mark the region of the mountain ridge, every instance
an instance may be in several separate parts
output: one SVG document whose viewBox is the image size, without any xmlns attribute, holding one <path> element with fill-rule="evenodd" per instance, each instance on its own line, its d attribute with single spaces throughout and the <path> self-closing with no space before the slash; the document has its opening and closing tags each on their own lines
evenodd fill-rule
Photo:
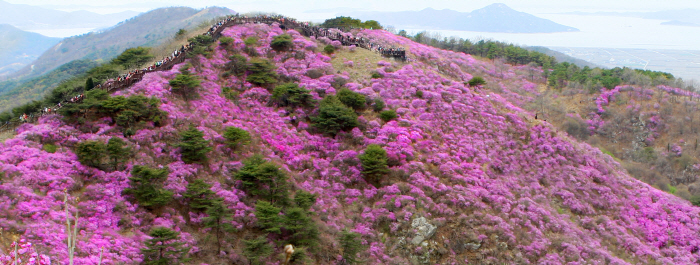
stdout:
<svg viewBox="0 0 700 265">
<path fill-rule="evenodd" d="M 376 20 L 385 25 L 392 25 L 398 28 L 412 28 L 458 30 L 489 32 L 526 33 L 574 32 L 579 30 L 578 29 L 566 26 L 522 12 L 515 11 L 504 4 L 497 3 L 466 13 L 447 9 L 439 10 L 428 8 L 418 11 L 382 12 L 355 12 L 339 13 L 339 15 L 348 15 L 352 17 L 357 17 L 366 20 Z"/>
</svg>

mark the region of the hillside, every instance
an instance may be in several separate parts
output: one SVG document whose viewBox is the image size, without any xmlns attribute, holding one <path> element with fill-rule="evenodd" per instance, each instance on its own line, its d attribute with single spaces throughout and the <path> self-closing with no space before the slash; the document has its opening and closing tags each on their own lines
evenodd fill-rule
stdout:
<svg viewBox="0 0 700 265">
<path fill-rule="evenodd" d="M 60 66 L 67 64 L 79 64 L 85 60 L 91 61 L 90 63 L 103 63 L 122 53 L 125 49 L 140 46 L 155 47 L 172 41 L 180 28 L 189 31 L 197 29 L 204 23 L 209 24 L 211 20 L 217 17 L 232 13 L 234 11 L 216 7 L 200 10 L 185 7 L 163 8 L 145 13 L 121 23 L 108 30 L 98 33 L 92 33 L 65 39 L 44 53 L 30 65 L 13 74 L 16 79 L 0 82 L 0 111 L 4 111 L 31 101 L 40 99 L 49 91 L 57 86 L 62 80 L 84 73 L 80 71 L 71 71 L 70 75 L 63 75 Z M 62 78 L 54 78 L 58 74 Z M 85 70 L 90 68 L 79 68 Z"/>
<path fill-rule="evenodd" d="M 369 264 L 555 264 L 572 263 L 617 264 L 690 264 L 699 262 L 700 210 L 688 202 L 631 177 L 616 160 L 588 144 L 580 142 L 523 108 L 544 91 L 540 68 L 497 64 L 461 53 L 436 49 L 378 29 L 347 32 L 382 47 L 401 47 L 407 50 L 408 61 L 395 61 L 355 46 L 345 47 L 324 37 L 310 39 L 290 29 L 288 43 L 277 25 L 249 24 L 228 28 L 210 50 L 167 71 L 147 73 L 142 81 L 107 98 L 100 90 L 89 91 L 78 109 L 67 107 L 65 120 L 57 115 L 44 116 L 37 124 L 20 125 L 15 137 L 0 144 L 0 195 L 5 203 L 0 205 L 1 250 L 7 254 L 13 237 L 31 243 L 37 252 L 65 262 L 68 258 L 65 240 L 66 215 L 79 212 L 76 264 L 97 264 L 101 254 L 103 264 L 131 264 L 141 262 L 159 242 L 181 242 L 192 264 L 279 264 L 284 259 L 283 246 L 291 242 L 297 249 L 293 264 L 324 264 L 362 262 Z M 476 76 L 484 77 L 488 85 L 471 87 L 464 83 Z M 394 110 L 397 118 L 382 111 Z"/>
<path fill-rule="evenodd" d="M 429 29 L 458 30 L 488 32 L 529 33 L 544 33 L 578 31 L 578 29 L 559 24 L 547 19 L 543 19 L 527 13 L 517 11 L 510 8 L 504 4 L 492 4 L 483 8 L 475 10 L 471 12 L 460 12 L 447 9 L 441 10 L 437 10 L 430 8 L 418 11 L 382 12 L 377 11 L 373 12 L 344 12 L 339 14 L 346 15 L 366 20 L 374 20 L 378 21 L 383 25 L 391 25 L 397 28 L 414 29 Z"/>
<path fill-rule="evenodd" d="M 35 60 L 45 51 L 60 41 L 60 38 L 51 38 L 35 33 L 28 32 L 20 30 L 10 25 L 4 24 L 0 24 L 0 47 L 4 47 L 0 52 L 0 80 L 4 79 L 3 77 L 19 69 L 24 67 Z"/>
</svg>

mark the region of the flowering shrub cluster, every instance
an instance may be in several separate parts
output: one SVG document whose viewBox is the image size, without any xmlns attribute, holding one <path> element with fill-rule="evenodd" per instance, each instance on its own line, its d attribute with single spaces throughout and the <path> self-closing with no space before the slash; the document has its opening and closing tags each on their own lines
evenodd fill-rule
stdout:
<svg viewBox="0 0 700 265">
<path fill-rule="evenodd" d="M 380 30 L 364 30 L 353 33 L 381 46 L 400 46 L 406 48 L 410 62 L 385 61 L 371 66 L 382 78 L 353 79 L 333 69 L 332 59 L 343 61 L 343 46 L 332 58 L 317 50 L 324 40 L 307 39 L 294 30 L 287 30 L 292 46 L 286 51 L 271 50 L 269 43 L 285 31 L 274 25 L 256 24 L 231 27 L 222 33 L 234 41 L 226 47 L 218 46 L 209 59 L 202 56 L 191 74 L 200 80 L 199 97 L 186 103 L 171 93 L 168 82 L 178 74 L 180 65 L 169 71 L 148 73 L 142 81 L 116 95 L 138 94 L 159 99 L 168 120 L 161 128 L 145 127 L 126 140 L 135 154 L 122 171 L 107 172 L 80 164 L 72 148 L 79 142 L 87 140 L 103 141 L 122 134 L 106 121 L 98 122 L 99 130 L 83 132 L 53 116 L 42 118 L 39 123 L 20 126 L 16 137 L 0 144 L 0 171 L 4 172 L 0 189 L 0 228 L 19 232 L 41 254 L 66 263 L 66 254 L 63 206 L 80 213 L 76 264 L 96 264 L 100 251 L 104 247 L 103 264 L 137 263 L 143 260 L 142 250 L 152 227 L 168 227 L 180 233 L 184 248 L 191 247 L 189 255 L 204 255 L 208 246 L 197 234 L 206 232 L 194 228 L 207 215 L 166 207 L 159 213 L 150 212 L 121 195 L 129 185 L 130 173 L 135 165 L 170 168 L 164 187 L 180 202 L 190 180 L 205 179 L 233 214 L 229 222 L 236 230 L 254 233 L 258 222 L 250 195 L 224 180 L 243 167 L 242 160 L 258 153 L 289 172 L 291 191 L 316 194 L 316 202 L 310 209 L 319 225 L 321 251 L 307 254 L 314 259 L 321 253 L 339 253 L 337 235 L 349 230 L 361 237 L 360 256 L 370 264 L 407 264 L 412 257 L 430 253 L 430 263 L 451 264 L 490 262 L 521 264 L 605 263 L 624 264 L 655 262 L 667 264 L 697 263 L 700 259 L 700 209 L 628 176 L 619 164 L 587 144 L 578 143 L 547 123 L 538 122 L 518 105 L 528 103 L 537 93 L 536 84 L 518 76 L 518 70 L 507 67 L 498 71 L 492 63 L 479 61 L 469 55 L 432 48 Z M 350 80 L 344 87 L 371 100 L 380 99 L 399 116 L 384 123 L 372 110 L 358 111 L 359 126 L 331 137 L 314 133 L 309 123 L 314 111 L 306 108 L 284 109 L 269 103 L 272 93 L 237 76 L 222 77 L 228 56 L 246 49 L 244 39 L 257 36 L 256 53 L 274 62 L 279 77 L 290 77 L 316 100 L 337 93 L 332 84 L 337 75 Z M 204 164 L 185 164 L 176 145 L 179 133 L 191 125 L 197 128 L 212 147 Z M 361 153 L 371 145 L 381 146 L 386 152 L 388 185 L 372 186 L 362 176 Z M 421 216 L 438 225 L 436 235 L 419 247 L 406 244 L 412 220 Z M 510 80 L 503 95 L 468 87 L 464 82 L 485 73 L 495 80 Z M 223 136 L 228 126 L 248 131 L 253 146 L 232 153 Z M 597 100 L 598 116 L 622 89 L 615 87 Z M 211 256 L 236 262 L 243 251 L 230 247 L 228 254 Z M 221 91 L 226 86 L 242 91 L 236 100 L 227 99 Z M 68 189 L 75 204 L 63 205 L 61 190 Z M 55 153 L 42 151 L 42 143 L 49 140 L 58 147 Z M 311 69 L 323 74 L 316 79 L 305 75 Z M 230 246 L 242 245 L 243 238 L 233 238 Z M 352 68 L 368 67 L 363 61 L 355 61 Z M 276 263 L 272 255 L 265 262 Z"/>
</svg>

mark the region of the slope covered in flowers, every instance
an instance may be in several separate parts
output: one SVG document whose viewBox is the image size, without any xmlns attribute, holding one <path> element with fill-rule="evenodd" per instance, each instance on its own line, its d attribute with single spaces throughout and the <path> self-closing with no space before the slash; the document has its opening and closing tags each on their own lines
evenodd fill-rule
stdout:
<svg viewBox="0 0 700 265">
<path fill-rule="evenodd" d="M 75 127 L 54 116 L 19 128 L 17 136 L 0 144 L 0 199 L 0 227 L 33 243 L 38 253 L 66 262 L 64 189 L 69 191 L 69 212 L 80 211 L 76 264 L 96 264 L 103 247 L 103 264 L 136 264 L 142 260 L 141 250 L 151 227 L 166 226 L 179 231 L 195 263 L 243 262 L 242 241 L 257 232 L 254 205 L 245 192 L 236 188 L 230 176 L 242 166 L 242 159 L 258 153 L 289 171 L 293 192 L 303 190 L 319 195 L 311 210 L 321 233 L 319 248 L 308 253 L 319 264 L 333 264 L 342 257 L 337 237 L 344 228 L 360 234 L 366 249 L 359 255 L 369 264 L 407 264 L 413 261 L 429 264 L 501 263 L 526 264 L 560 264 L 569 262 L 600 264 L 688 264 L 699 262 L 700 211 L 686 202 L 629 177 L 617 162 L 586 144 L 581 144 L 520 108 L 517 93 L 504 96 L 464 85 L 474 74 L 494 71 L 494 65 L 463 54 L 431 48 L 379 30 L 365 30 L 354 33 L 382 46 L 402 46 L 408 51 L 410 62 L 394 62 L 370 53 L 365 59 L 350 61 L 356 48 L 344 47 L 332 56 L 319 52 L 328 40 L 308 39 L 289 29 L 294 45 L 292 51 L 276 52 L 268 46 L 274 36 L 284 33 L 279 27 L 260 24 L 231 27 L 222 34 L 235 39 L 231 47 L 218 46 L 210 58 L 200 57 L 191 70 L 201 81 L 197 99 L 186 102 L 170 92 L 168 81 L 175 78 L 183 64 L 169 71 L 148 73 L 140 83 L 116 94 L 153 96 L 161 99 L 160 109 L 168 113 L 167 125 L 139 130 L 129 138 L 124 138 L 136 153 L 123 171 L 107 172 L 80 164 L 72 150 L 76 143 L 87 140 L 107 141 L 111 137 L 123 137 L 108 118 L 93 124 L 90 130 Z M 314 110 L 298 108 L 292 111 L 267 104 L 272 93 L 233 76 L 224 77 L 222 69 L 232 54 L 243 49 L 245 38 L 257 36 L 256 52 L 276 63 L 278 74 L 303 86 L 319 101 L 324 94 L 335 94 L 334 81 L 338 78 L 349 79 L 344 86 L 371 99 L 380 98 L 400 116 L 386 123 L 370 110 L 360 112 L 360 127 L 333 137 L 313 133 L 309 118 L 315 115 Z M 189 212 L 177 203 L 158 211 L 147 211 L 122 195 L 134 164 L 170 168 L 165 186 L 179 203 L 189 181 L 204 179 L 234 213 L 231 223 L 237 230 L 227 235 L 222 253 L 213 253 L 200 222 L 203 215 Z M 175 145 L 179 133 L 192 123 L 214 147 L 205 166 L 183 163 Z M 358 157 L 369 144 L 380 144 L 388 152 L 390 171 L 383 186 L 375 187 L 364 180 Z M 222 143 L 225 126 L 241 127 L 253 136 L 252 146 L 233 154 Z M 430 239 L 413 245 L 412 222 L 422 216 L 438 228 Z M 233 100 L 224 98 L 222 87 L 242 87 L 241 93 Z M 517 89 L 534 91 L 535 84 L 516 77 Z M 280 264 L 281 246 L 265 262 Z M 384 77 L 372 78 L 357 73 L 372 69 Z M 56 153 L 48 153 L 41 148 L 48 143 L 58 146 Z M 514 68 L 505 68 L 504 78 L 516 76 Z M 325 73 L 319 78 L 310 78 L 310 69 Z"/>
</svg>

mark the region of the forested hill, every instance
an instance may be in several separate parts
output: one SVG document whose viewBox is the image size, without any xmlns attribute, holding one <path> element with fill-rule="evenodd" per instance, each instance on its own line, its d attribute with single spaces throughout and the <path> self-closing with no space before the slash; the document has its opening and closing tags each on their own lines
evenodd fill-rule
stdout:
<svg viewBox="0 0 700 265">
<path fill-rule="evenodd" d="M 0 48 L 0 77 L 4 76 L 8 73 L 19 69 L 29 64 L 35 60 L 45 51 L 50 47 L 57 43 L 62 39 L 48 37 L 35 33 L 23 31 L 8 24 L 0 24 Z M 5 78 L 0 78 L 1 81 Z"/>
<path fill-rule="evenodd" d="M 614 158 L 572 137 L 537 114 L 538 99 L 570 81 L 562 63 L 555 68 L 554 86 L 547 90 L 546 72 L 536 63 L 516 65 L 431 47 L 382 30 L 358 29 L 311 37 L 303 35 L 322 31 L 281 28 L 278 23 L 251 23 L 224 28 L 221 39 L 199 37 L 188 59 L 170 69 L 146 73 L 139 83 L 111 94 L 101 89 L 88 90 L 84 98 L 34 122 L 19 126 L 12 137 L 0 144 L 0 214 L 2 260 L 6 260 L 13 240 L 21 242 L 22 253 L 37 253 L 66 264 L 74 253 L 75 264 L 281 264 L 285 262 L 284 245 L 294 245 L 291 264 L 692 264 L 700 262 L 700 207 L 632 178 Z M 590 69 L 572 69 L 576 80 L 590 82 L 595 91 L 578 90 L 552 98 L 572 99 L 603 91 L 596 103 L 602 120 L 617 94 L 629 93 L 637 103 L 627 110 L 653 111 L 653 98 L 668 102 L 677 99 L 669 86 L 605 89 L 596 85 L 599 78 L 615 79 L 615 73 L 596 73 Z M 406 51 L 406 60 L 383 56 L 376 50 Z M 342 44 L 358 39 L 374 50 Z M 656 81 L 668 78 L 657 73 L 640 73 L 641 77 L 653 74 Z M 486 54 L 498 55 L 503 49 L 494 45 Z M 77 220 L 73 235 L 66 230 Z M 73 253 L 65 242 L 76 242 Z M 169 255 L 158 255 L 166 247 Z"/>
<path fill-rule="evenodd" d="M 214 7 L 201 10 L 185 7 L 170 7 L 157 9 L 140 15 L 120 23 L 113 27 L 99 33 L 90 33 L 65 39 L 43 54 L 29 67 L 24 68 L 13 76 L 37 76 L 45 73 L 65 63 L 75 60 L 83 59 L 96 60 L 108 60 L 121 53 L 127 48 L 142 46 L 155 46 L 173 38 L 179 29 L 192 29 L 203 23 L 209 24 L 213 18 L 233 13 L 230 9 Z"/>
</svg>

